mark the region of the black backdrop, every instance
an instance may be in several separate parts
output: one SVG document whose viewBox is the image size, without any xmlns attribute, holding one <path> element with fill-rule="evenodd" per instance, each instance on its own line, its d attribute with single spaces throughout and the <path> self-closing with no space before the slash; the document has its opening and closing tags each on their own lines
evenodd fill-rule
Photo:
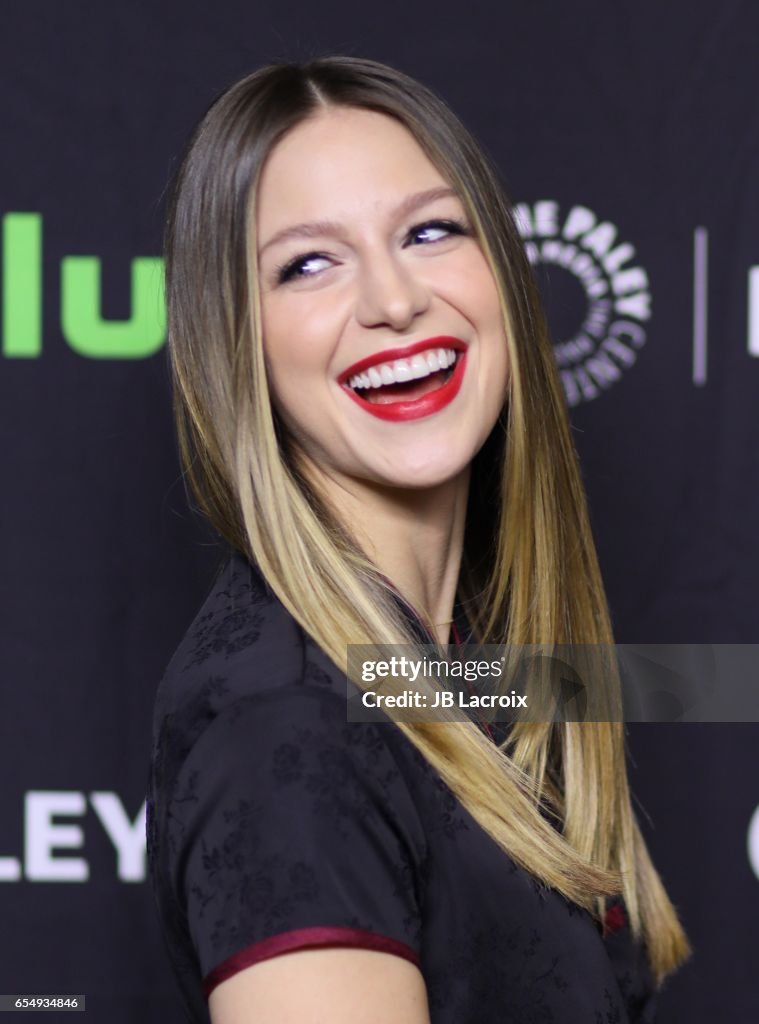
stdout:
<svg viewBox="0 0 759 1024">
<path fill-rule="evenodd" d="M 271 60 L 347 52 L 393 63 L 440 91 L 501 166 L 545 290 L 590 497 L 593 521 L 619 641 L 637 643 L 752 643 L 759 613 L 759 420 L 759 147 L 756 62 L 759 10 L 751 1 L 502 3 L 489 10 L 437 4 L 263 3 L 16 1 L 0 10 L 2 293 L 0 336 L 2 691 L 0 750 L 0 992 L 85 993 L 91 1021 L 180 1021 L 145 874 L 143 826 L 151 708 L 160 674 L 208 587 L 220 554 L 214 539 L 188 508 L 173 442 L 156 268 L 167 179 L 191 127 L 215 94 L 241 74 Z M 666 985 L 661 1021 L 759 1021 L 759 728 L 758 724 L 630 725 L 631 776 L 651 850 L 695 946 L 695 959 Z"/>
</svg>

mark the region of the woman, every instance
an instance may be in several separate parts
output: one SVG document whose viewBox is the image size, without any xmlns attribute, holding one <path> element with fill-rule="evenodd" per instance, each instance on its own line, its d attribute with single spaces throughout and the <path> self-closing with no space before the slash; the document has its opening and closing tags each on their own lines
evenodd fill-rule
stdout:
<svg viewBox="0 0 759 1024">
<path fill-rule="evenodd" d="M 169 949 L 191 1018 L 222 1024 L 328 1018 L 331 1022 L 652 1021 L 657 987 L 688 955 L 687 941 L 648 854 L 630 806 L 621 723 L 516 722 L 504 730 L 468 721 L 347 722 L 345 695 L 348 643 L 446 644 L 466 636 L 487 643 L 611 643 L 611 630 L 562 393 L 531 273 L 495 170 L 451 111 L 421 84 L 376 61 L 337 57 L 263 68 L 236 84 L 212 105 L 193 137 L 175 186 L 167 233 L 169 344 L 182 460 L 202 509 L 233 551 L 169 666 L 157 697 L 147 833 L 151 873 Z"/>
</svg>

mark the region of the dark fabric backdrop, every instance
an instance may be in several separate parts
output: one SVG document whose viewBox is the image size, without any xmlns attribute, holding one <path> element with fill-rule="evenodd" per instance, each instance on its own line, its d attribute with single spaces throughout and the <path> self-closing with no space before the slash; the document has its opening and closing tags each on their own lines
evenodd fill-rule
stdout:
<svg viewBox="0 0 759 1024">
<path fill-rule="evenodd" d="M 441 92 L 498 162 L 515 202 L 545 291 L 590 498 L 593 521 L 619 641 L 635 643 L 754 643 L 759 612 L 759 187 L 757 77 L 758 7 L 746 2 L 588 2 L 474 5 L 308 3 L 14 2 L 0 10 L 2 289 L 0 344 L 2 675 L 0 826 L 0 993 L 85 993 L 89 1021 L 172 1023 L 181 1019 L 145 875 L 143 826 L 152 701 L 161 673 L 208 587 L 220 553 L 211 534 L 187 506 L 173 439 L 162 329 L 154 282 L 167 181 L 193 124 L 215 94 L 241 74 L 271 60 L 346 53 L 388 61 Z M 696 949 L 694 960 L 667 984 L 660 1021 L 759 1021 L 759 814 L 757 724 L 630 725 L 631 776 L 651 850 Z"/>
</svg>

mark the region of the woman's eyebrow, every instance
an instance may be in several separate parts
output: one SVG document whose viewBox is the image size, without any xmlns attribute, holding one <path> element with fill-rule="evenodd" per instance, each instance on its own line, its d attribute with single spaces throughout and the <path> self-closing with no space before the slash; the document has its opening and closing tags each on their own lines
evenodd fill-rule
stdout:
<svg viewBox="0 0 759 1024">
<path fill-rule="evenodd" d="M 304 238 L 328 235 L 337 236 L 341 234 L 343 230 L 342 225 L 334 221 L 313 221 L 298 224 L 282 229 L 273 235 L 259 250 L 259 257 L 269 248 L 279 243 L 295 238 Z M 395 216 L 403 217 L 436 200 L 458 195 L 454 189 L 446 186 L 441 186 L 413 194 L 404 199 L 393 212 Z"/>
</svg>

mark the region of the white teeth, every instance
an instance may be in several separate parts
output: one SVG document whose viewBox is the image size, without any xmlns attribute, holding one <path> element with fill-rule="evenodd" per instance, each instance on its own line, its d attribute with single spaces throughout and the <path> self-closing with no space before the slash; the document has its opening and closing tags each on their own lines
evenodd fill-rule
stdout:
<svg viewBox="0 0 759 1024">
<path fill-rule="evenodd" d="M 411 360 L 411 365 L 412 375 L 414 379 L 419 379 L 429 375 L 430 371 L 426 358 L 421 355 L 414 355 Z"/>
<path fill-rule="evenodd" d="M 401 359 L 371 367 L 366 371 L 349 379 L 348 385 L 355 389 L 365 389 L 378 387 L 382 385 L 404 382 L 413 379 L 420 379 L 450 366 L 456 360 L 456 351 L 439 348 L 415 355 L 410 359 Z"/>
</svg>

